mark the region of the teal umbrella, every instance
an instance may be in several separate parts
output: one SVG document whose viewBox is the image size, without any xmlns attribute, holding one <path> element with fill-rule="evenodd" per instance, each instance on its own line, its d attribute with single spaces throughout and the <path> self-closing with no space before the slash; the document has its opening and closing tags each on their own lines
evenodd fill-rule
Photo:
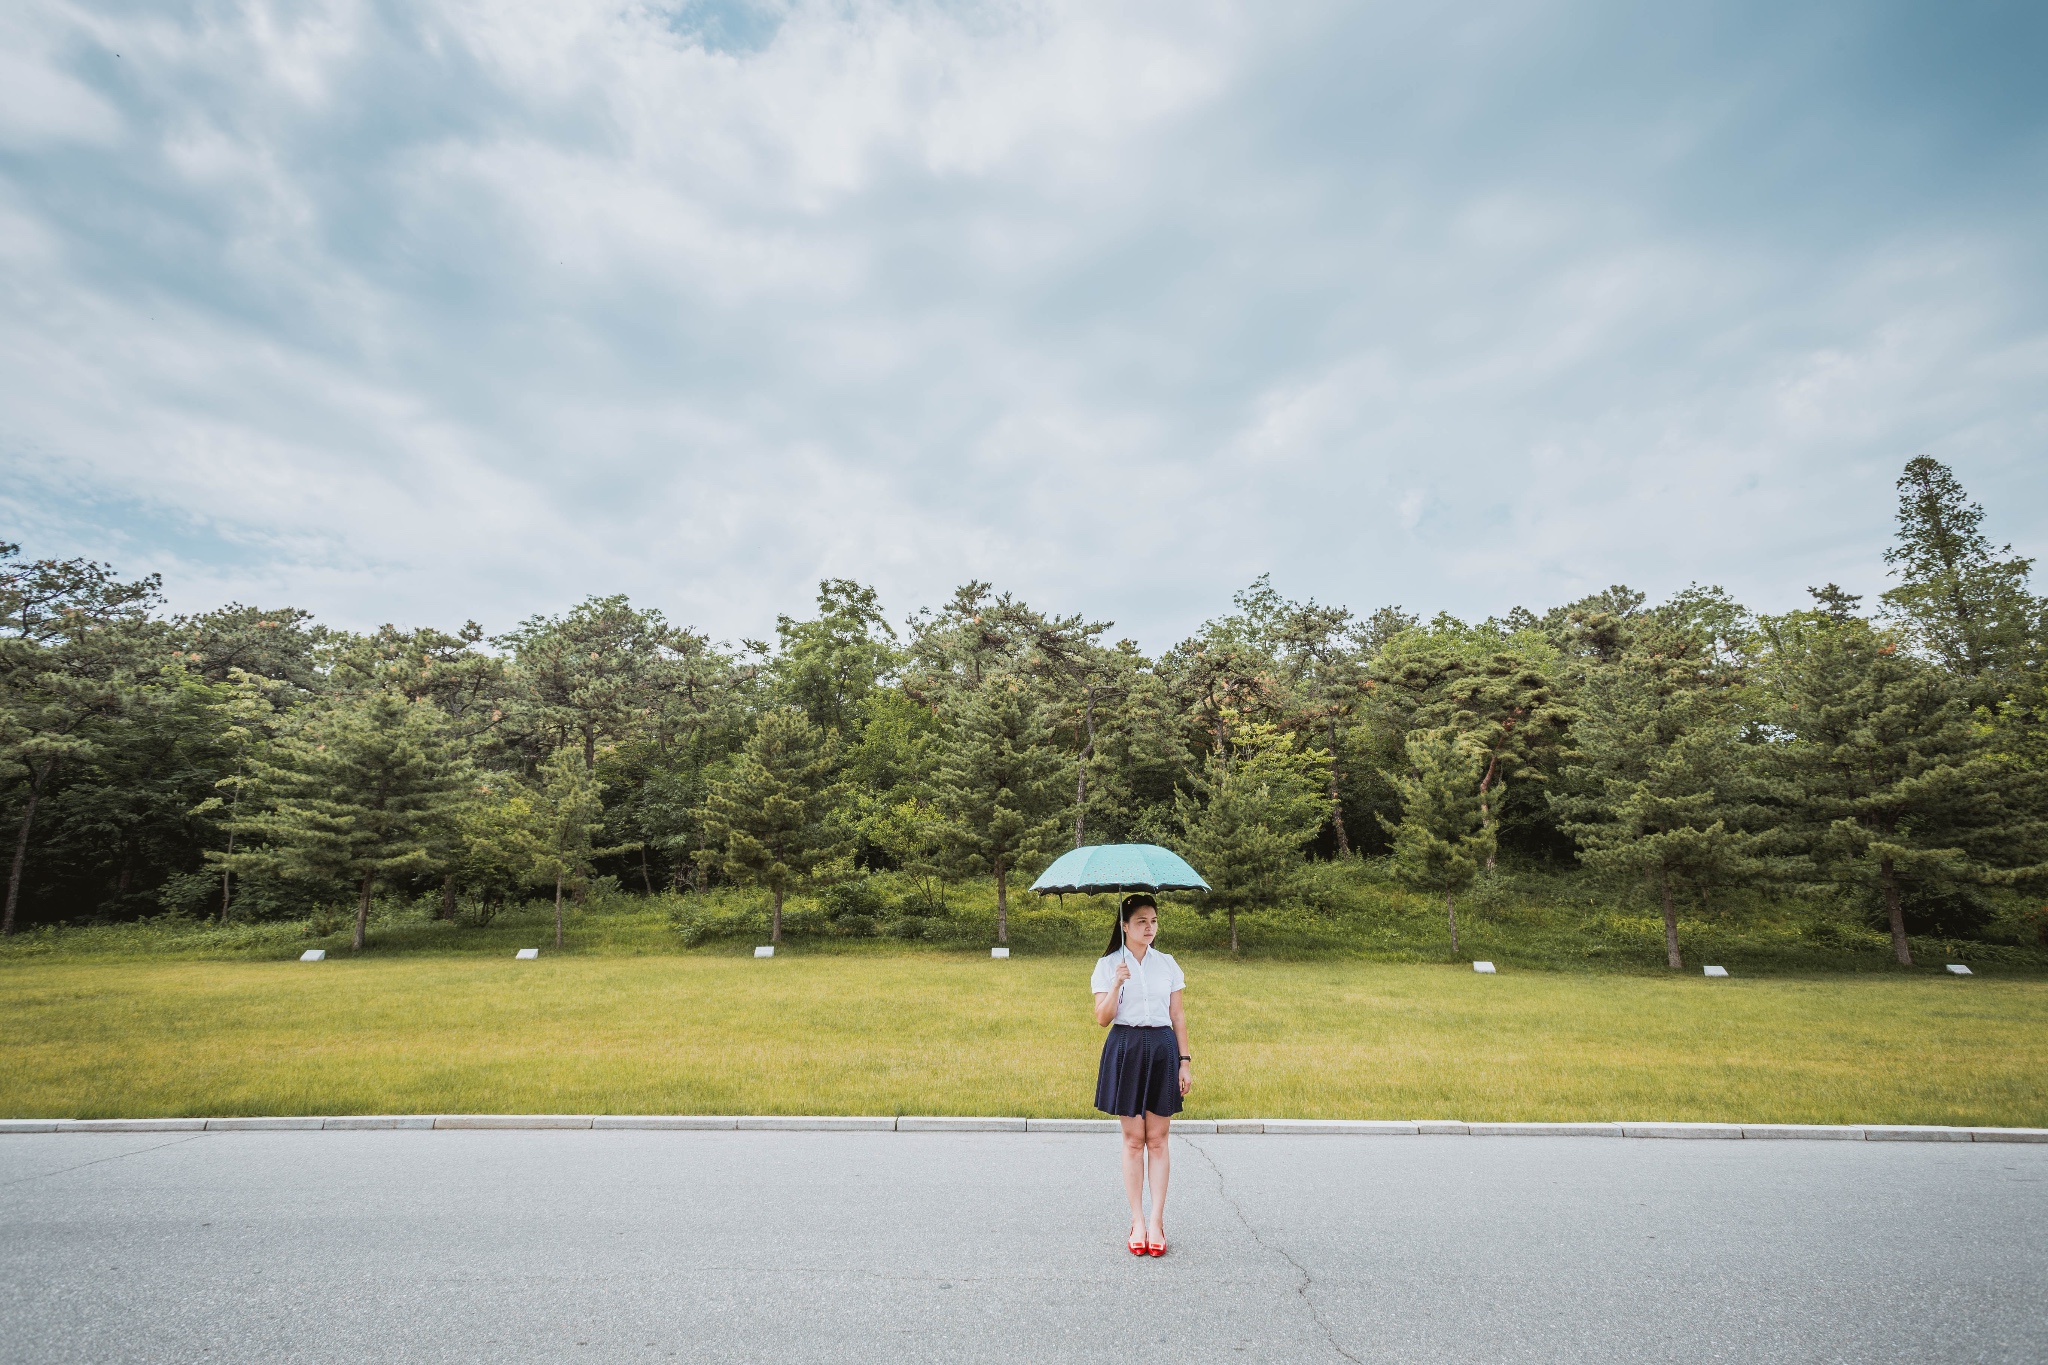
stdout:
<svg viewBox="0 0 2048 1365">
<path fill-rule="evenodd" d="M 1031 889 L 1043 895 L 1209 890 L 1209 885 L 1188 863 L 1167 848 L 1151 844 L 1095 845 L 1074 849 L 1058 858 L 1033 884 Z"/>
</svg>

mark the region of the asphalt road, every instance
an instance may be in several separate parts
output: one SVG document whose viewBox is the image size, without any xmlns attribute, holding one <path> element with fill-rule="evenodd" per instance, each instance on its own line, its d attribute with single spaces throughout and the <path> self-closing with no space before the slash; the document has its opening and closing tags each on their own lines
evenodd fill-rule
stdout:
<svg viewBox="0 0 2048 1365">
<path fill-rule="evenodd" d="M 1126 1252 L 1113 1137 L 1091 1135 L 562 1132 L 321 1132 L 0 1136 L 0 1358 L 10 1362 L 183 1362 L 970 1361 L 1857 1362 L 2048 1362 L 2048 1146 L 1983 1144 L 1426 1137 L 1207 1136 L 1176 1139 L 1169 1257 L 1135 1262 Z"/>
</svg>

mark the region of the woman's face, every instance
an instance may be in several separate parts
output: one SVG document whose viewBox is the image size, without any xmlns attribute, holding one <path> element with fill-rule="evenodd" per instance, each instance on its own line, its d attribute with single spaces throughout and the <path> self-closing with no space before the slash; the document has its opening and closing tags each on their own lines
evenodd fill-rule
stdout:
<svg viewBox="0 0 2048 1365">
<path fill-rule="evenodd" d="M 1156 936 L 1158 925 L 1158 914 L 1155 908 L 1142 905 L 1125 922 L 1125 941 L 1128 947 L 1149 947 Z"/>
</svg>

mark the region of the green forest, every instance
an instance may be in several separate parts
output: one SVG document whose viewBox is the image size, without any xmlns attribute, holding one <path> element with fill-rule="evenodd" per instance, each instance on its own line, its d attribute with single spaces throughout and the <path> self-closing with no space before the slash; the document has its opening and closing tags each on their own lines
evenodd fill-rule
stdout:
<svg viewBox="0 0 2048 1365">
<path fill-rule="evenodd" d="M 1261 577 L 1190 638 L 1151 658 L 1105 623 L 1027 603 L 982 581 L 899 620 L 860 582 L 826 580 L 809 615 L 777 617 L 771 639 L 722 643 L 621 596 L 594 598 L 491 637 L 478 625 L 339 631 L 285 604 L 166 614 L 160 581 L 0 545 L 0 770 L 11 849 L 3 933 L 110 924 L 296 924 L 366 947 L 396 918 L 481 934 L 501 915 L 545 915 L 557 937 L 592 905 L 659 899 L 680 946 L 724 932 L 790 937 L 1008 940 L 1022 887 L 1059 851 L 1085 843 L 1157 841 L 1189 857 L 1215 889 L 1185 903 L 1234 951 L 1270 922 L 1339 913 L 1359 887 L 1391 888 L 1428 912 L 1445 951 L 1459 952 L 1460 916 L 1516 897 L 1628 912 L 1661 928 L 1661 960 L 1681 967 L 1688 926 L 1798 910 L 1810 934 L 1912 965 L 1915 940 L 2002 946 L 2010 962 L 2048 964 L 2048 678 L 2048 603 L 2030 593 L 2030 561 L 1990 542 L 1981 509 L 1940 462 L 1921 456 L 1903 469 L 1893 543 L 1872 537 L 1893 586 L 1870 603 L 1829 583 L 1784 615 L 1757 615 L 1716 587 L 1692 586 L 1658 603 L 1626 587 L 1478 621 L 1286 599 Z M 691 908 L 739 904 L 723 921 Z"/>
</svg>

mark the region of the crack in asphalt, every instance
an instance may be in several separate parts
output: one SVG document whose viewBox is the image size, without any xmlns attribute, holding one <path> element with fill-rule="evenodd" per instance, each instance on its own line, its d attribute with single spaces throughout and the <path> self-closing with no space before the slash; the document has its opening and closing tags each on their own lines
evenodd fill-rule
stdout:
<svg viewBox="0 0 2048 1365">
<path fill-rule="evenodd" d="M 120 1160 L 192 1141 L 208 1135 L 203 1132 L 197 1132 L 186 1137 L 78 1164 L 74 1166 L 0 1182 L 0 1189 L 24 1183 L 50 1178 L 92 1166 Z"/>
<path fill-rule="evenodd" d="M 1321 1332 L 1332 1350 L 1355 1365 L 1365 1365 L 1361 1359 L 1343 1347 L 1337 1340 L 1332 1329 L 1322 1316 L 1310 1291 L 1314 1284 L 1312 1274 L 1285 1248 L 1266 1241 L 1230 1193 L 1223 1172 L 1203 1146 L 1191 1138 L 1182 1137 L 1181 1141 L 1201 1155 L 1217 1180 L 1219 1196 L 1230 1208 L 1258 1246 L 1284 1259 L 1301 1278 L 1295 1288 L 1317 1329 Z"/>
</svg>

